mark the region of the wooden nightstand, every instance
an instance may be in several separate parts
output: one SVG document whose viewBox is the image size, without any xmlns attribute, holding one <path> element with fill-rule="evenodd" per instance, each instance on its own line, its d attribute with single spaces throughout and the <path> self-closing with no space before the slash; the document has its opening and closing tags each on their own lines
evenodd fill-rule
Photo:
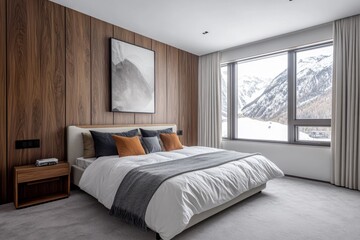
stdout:
<svg viewBox="0 0 360 240">
<path fill-rule="evenodd" d="M 14 203 L 16 208 L 25 207 L 41 203 L 59 199 L 68 197 L 70 193 L 70 171 L 69 164 L 64 162 L 59 162 L 58 164 L 50 166 L 38 167 L 33 165 L 19 166 L 14 168 Z M 37 186 L 40 190 L 33 191 L 39 193 L 34 196 L 25 193 L 27 188 L 36 188 Z M 56 191 L 48 187 L 44 187 L 40 185 L 47 184 L 48 183 L 55 184 Z"/>
</svg>

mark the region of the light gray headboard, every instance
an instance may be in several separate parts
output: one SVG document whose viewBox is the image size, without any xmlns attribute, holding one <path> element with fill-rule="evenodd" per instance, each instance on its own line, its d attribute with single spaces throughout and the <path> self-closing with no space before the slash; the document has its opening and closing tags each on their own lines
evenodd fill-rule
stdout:
<svg viewBox="0 0 360 240">
<path fill-rule="evenodd" d="M 137 129 L 141 128 L 151 130 L 156 130 L 168 128 L 172 128 L 174 133 L 178 130 L 175 124 L 165 124 L 157 125 L 151 124 L 153 125 L 120 125 L 122 126 L 114 125 L 98 125 L 76 126 L 67 126 L 67 160 L 71 166 L 75 163 L 76 158 L 83 156 L 83 145 L 82 132 L 89 132 L 89 130 L 93 130 L 103 132 L 122 132 L 131 130 L 137 128 Z"/>
</svg>

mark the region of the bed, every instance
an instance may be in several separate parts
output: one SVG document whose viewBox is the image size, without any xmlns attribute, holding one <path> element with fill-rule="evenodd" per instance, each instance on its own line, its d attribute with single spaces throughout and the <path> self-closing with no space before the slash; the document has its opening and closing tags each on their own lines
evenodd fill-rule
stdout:
<svg viewBox="0 0 360 240">
<path fill-rule="evenodd" d="M 146 211 L 145 220 L 148 228 L 155 232 L 157 239 L 169 240 L 186 229 L 219 212 L 263 190 L 267 181 L 273 178 L 283 176 L 282 171 L 274 164 L 261 155 L 252 155 L 243 159 L 227 163 L 217 167 L 185 173 L 167 180 L 157 189 L 150 201 Z M 93 126 L 68 126 L 67 131 L 67 153 L 68 161 L 71 166 L 71 178 L 73 183 L 95 198 L 107 208 L 110 209 L 120 184 L 128 172 L 137 166 L 155 163 L 162 161 L 168 161 L 206 154 L 217 153 L 224 150 L 202 147 L 184 147 L 184 149 L 167 152 L 152 153 L 147 155 L 126 157 L 110 156 L 86 159 L 82 158 L 83 154 L 83 148 L 82 133 L 91 130 L 102 132 L 122 132 L 131 130 L 135 128 L 142 128 L 150 130 L 157 130 L 167 128 L 171 128 L 174 133 L 177 129 L 175 124 L 163 124 L 161 125 Z"/>
</svg>

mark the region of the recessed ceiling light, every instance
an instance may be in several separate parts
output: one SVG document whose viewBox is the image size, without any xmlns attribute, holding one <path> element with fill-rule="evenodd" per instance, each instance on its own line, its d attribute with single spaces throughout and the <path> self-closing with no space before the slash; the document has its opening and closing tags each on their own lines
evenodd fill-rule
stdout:
<svg viewBox="0 0 360 240">
<path fill-rule="evenodd" d="M 205 35 L 209 33 L 208 31 L 205 31 L 201 34 Z"/>
</svg>

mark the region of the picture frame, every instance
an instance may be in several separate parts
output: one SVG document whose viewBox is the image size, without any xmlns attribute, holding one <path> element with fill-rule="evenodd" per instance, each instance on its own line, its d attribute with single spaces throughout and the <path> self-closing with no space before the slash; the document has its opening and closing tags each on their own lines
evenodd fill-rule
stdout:
<svg viewBox="0 0 360 240">
<path fill-rule="evenodd" d="M 155 51 L 145 48 L 113 38 L 110 38 L 110 56 L 111 96 L 111 112 L 147 113 L 151 114 L 155 113 Z"/>
</svg>

